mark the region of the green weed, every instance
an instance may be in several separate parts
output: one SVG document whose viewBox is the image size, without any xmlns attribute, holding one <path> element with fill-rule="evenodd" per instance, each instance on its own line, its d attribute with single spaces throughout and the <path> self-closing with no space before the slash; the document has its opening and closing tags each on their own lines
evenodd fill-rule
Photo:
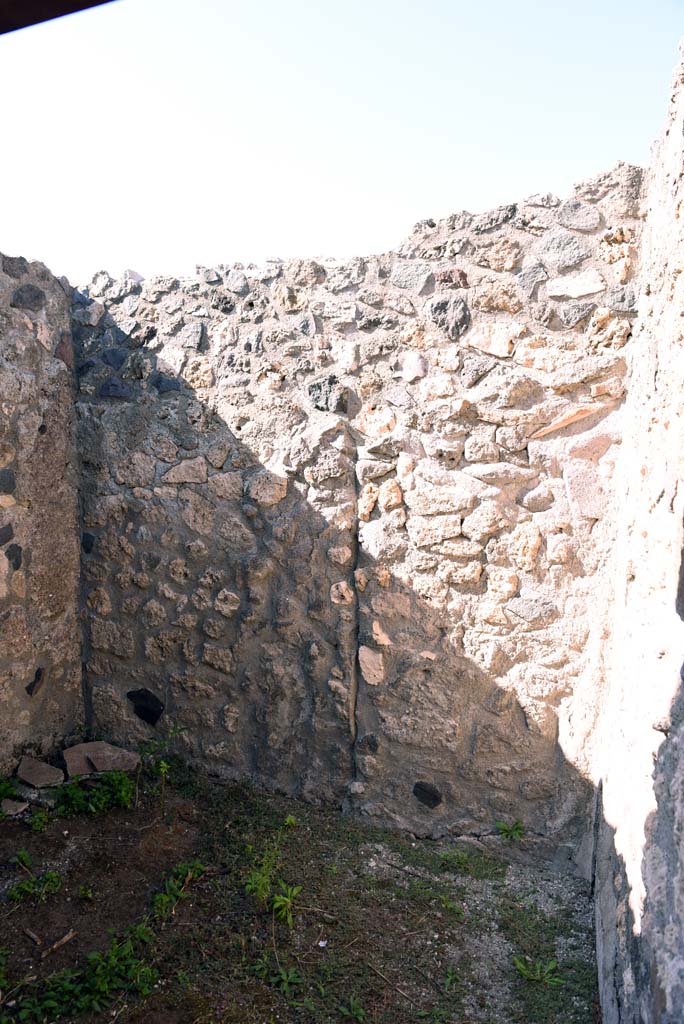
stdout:
<svg viewBox="0 0 684 1024">
<path fill-rule="evenodd" d="M 63 1017 L 74 1017 L 85 1014 L 102 1014 L 116 995 L 123 991 L 145 997 L 150 994 L 157 977 L 156 971 L 145 963 L 140 954 L 142 948 L 152 940 L 153 934 L 143 925 L 137 925 L 127 931 L 121 939 L 113 938 L 106 952 L 92 952 L 87 955 L 85 966 L 79 970 L 65 969 L 42 981 L 29 981 L 18 986 L 16 997 L 0 1014 L 0 1024 L 12 1024 L 19 1022 L 40 1024 Z"/>
<path fill-rule="evenodd" d="M 270 976 L 270 983 L 285 995 L 289 996 L 292 991 L 298 986 L 302 984 L 304 980 L 295 968 L 289 968 L 287 969 L 280 967 L 277 974 Z"/>
<path fill-rule="evenodd" d="M 497 821 L 495 824 L 500 836 L 509 841 L 520 841 L 523 837 L 525 833 L 525 829 L 523 824 L 519 819 L 511 823 L 507 823 L 503 821 Z"/>
<path fill-rule="evenodd" d="M 540 984 L 549 987 L 557 987 L 563 985 L 564 981 L 557 973 L 558 966 L 557 961 L 552 959 L 547 962 L 541 961 L 532 961 L 528 958 L 514 957 L 513 962 L 516 969 L 521 977 L 527 981 Z"/>
<path fill-rule="evenodd" d="M 267 845 L 261 858 L 248 874 L 245 883 L 245 891 L 249 894 L 254 896 L 258 902 L 264 906 L 268 905 L 271 895 L 274 873 L 280 858 L 280 853 L 277 843 L 272 842 Z"/>
<path fill-rule="evenodd" d="M 152 905 L 152 913 L 154 918 L 158 920 L 166 920 L 173 915 L 179 902 L 187 896 L 186 890 L 190 882 L 197 880 L 206 870 L 202 863 L 196 860 L 191 862 L 178 865 L 164 884 L 163 890 L 155 895 Z"/>
<path fill-rule="evenodd" d="M 61 890 L 63 882 L 61 877 L 57 872 L 49 871 L 39 876 L 32 876 L 11 887 L 8 894 L 11 901 L 18 903 L 28 899 L 35 898 L 44 903 L 49 895 L 56 894 Z"/>
<path fill-rule="evenodd" d="M 349 1000 L 348 1004 L 342 1004 L 338 1007 L 338 1011 L 342 1017 L 353 1020 L 358 1022 L 362 1022 L 366 1021 L 366 1014 L 360 1002 L 356 996 L 352 995 Z"/>
<path fill-rule="evenodd" d="M 439 867 L 441 871 L 467 875 L 473 878 L 481 880 L 496 880 L 505 878 L 506 866 L 496 859 L 478 851 L 468 851 L 460 849 L 455 849 L 439 854 Z"/>
<path fill-rule="evenodd" d="M 127 809 L 132 806 L 135 794 L 135 783 L 124 771 L 115 771 L 103 774 L 92 786 L 80 781 L 71 783 L 60 788 L 57 799 L 56 812 L 63 817 L 71 817 L 83 814 L 100 814 L 117 807 Z"/>
<path fill-rule="evenodd" d="M 30 823 L 31 830 L 35 833 L 42 833 L 46 831 L 48 827 L 49 819 L 48 811 L 44 808 L 33 808 L 31 812 Z"/>
<path fill-rule="evenodd" d="M 448 993 L 458 981 L 458 974 L 453 968 L 449 966 L 446 971 L 443 985 L 445 993 Z"/>
<path fill-rule="evenodd" d="M 279 880 L 278 884 L 280 891 L 273 896 L 272 903 L 272 908 L 277 918 L 287 923 L 288 927 L 292 930 L 295 901 L 302 889 L 302 886 L 289 886 L 283 880 Z"/>
</svg>

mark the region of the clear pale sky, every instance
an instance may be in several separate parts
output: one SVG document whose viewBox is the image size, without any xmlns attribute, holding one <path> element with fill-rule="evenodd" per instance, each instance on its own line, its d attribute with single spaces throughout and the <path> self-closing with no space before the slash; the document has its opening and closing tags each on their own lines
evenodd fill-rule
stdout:
<svg viewBox="0 0 684 1024">
<path fill-rule="evenodd" d="M 83 284 L 101 267 L 118 274 L 128 266 L 144 274 L 191 272 L 195 265 L 255 260 L 268 256 L 344 256 L 381 251 L 396 245 L 420 218 L 484 209 L 542 190 L 565 194 L 574 182 L 611 167 L 619 159 L 643 164 L 666 113 L 679 36 L 684 32 L 684 0 L 577 0 L 563 3 L 499 0 L 120 0 L 107 6 L 0 37 L 3 155 L 0 164 L 0 252 L 41 259 L 55 272 Z"/>
</svg>

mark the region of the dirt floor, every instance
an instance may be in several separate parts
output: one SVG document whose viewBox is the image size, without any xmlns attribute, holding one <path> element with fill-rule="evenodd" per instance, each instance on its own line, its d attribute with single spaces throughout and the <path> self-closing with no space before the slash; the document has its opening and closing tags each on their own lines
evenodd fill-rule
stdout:
<svg viewBox="0 0 684 1024">
<path fill-rule="evenodd" d="M 497 838 L 494 851 L 473 840 L 437 843 L 365 827 L 333 811 L 274 796 L 258 795 L 247 787 L 215 785 L 172 763 L 163 798 L 158 774 L 138 779 L 137 806 L 64 817 L 53 811 L 34 822 L 0 821 L 0 1022 L 113 1021 L 135 1024 L 391 1024 L 596 1024 L 598 1020 L 590 897 L 585 883 L 531 864 L 526 837 Z"/>
</svg>

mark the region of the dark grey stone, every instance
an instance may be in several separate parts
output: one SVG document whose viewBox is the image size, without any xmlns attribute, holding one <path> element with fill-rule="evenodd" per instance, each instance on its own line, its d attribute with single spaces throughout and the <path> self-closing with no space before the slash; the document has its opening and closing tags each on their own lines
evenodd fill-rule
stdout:
<svg viewBox="0 0 684 1024">
<path fill-rule="evenodd" d="M 546 237 L 539 251 L 539 255 L 546 265 L 562 270 L 569 269 L 576 266 L 585 260 L 590 255 L 589 251 L 576 236 L 565 232 L 559 232 Z"/>
<path fill-rule="evenodd" d="M 427 309 L 428 315 L 435 325 L 445 332 L 449 339 L 453 341 L 458 340 L 470 325 L 471 319 L 468 306 L 464 299 L 455 297 L 440 297 L 432 300 L 428 305 Z"/>
<path fill-rule="evenodd" d="M 589 315 L 596 307 L 596 303 L 592 302 L 574 302 L 564 304 L 555 310 L 564 327 L 571 328 L 577 325 Z"/>
<path fill-rule="evenodd" d="M 548 274 L 542 263 L 535 263 L 520 272 L 515 279 L 528 298 L 532 298 L 538 285 L 548 279 Z"/>
<path fill-rule="evenodd" d="M 93 550 L 96 538 L 93 534 L 87 532 L 82 534 L 81 543 L 82 549 L 86 554 L 90 554 Z"/>
<path fill-rule="evenodd" d="M 5 550 L 5 556 L 15 572 L 21 568 L 22 562 L 22 547 L 17 544 L 12 544 Z"/>
<path fill-rule="evenodd" d="M 128 350 L 121 348 L 110 348 L 102 352 L 102 359 L 105 364 L 116 370 L 119 370 L 125 361 L 128 355 Z"/>
<path fill-rule="evenodd" d="M 321 411 L 345 412 L 347 405 L 347 390 L 340 383 L 337 377 L 331 375 L 325 378 L 310 383 L 307 388 L 309 396 L 315 408 Z"/>
<path fill-rule="evenodd" d="M 99 397 L 105 398 L 128 399 L 132 397 L 132 393 L 130 387 L 117 378 L 110 378 L 101 385 L 98 393 Z"/>
<path fill-rule="evenodd" d="M 2 269 L 7 275 L 15 279 L 19 278 L 28 272 L 28 263 L 26 259 L 22 257 L 13 257 L 2 255 Z"/>
<path fill-rule="evenodd" d="M 600 226 L 602 218 L 600 212 L 594 207 L 577 199 L 570 199 L 563 203 L 558 211 L 558 220 L 561 225 L 570 229 L 588 232 L 594 231 Z"/>
<path fill-rule="evenodd" d="M 377 753 L 379 749 L 379 743 L 377 735 L 370 733 L 359 738 L 356 745 L 356 750 L 363 755 L 368 753 L 373 754 Z"/>
<path fill-rule="evenodd" d="M 7 524 L 0 527 L 0 545 L 4 545 L 13 538 L 14 534 L 13 528 L 12 524 Z"/>
<path fill-rule="evenodd" d="M 413 794 L 420 803 L 431 809 L 435 809 L 442 801 L 442 795 L 438 788 L 431 783 L 422 781 L 417 781 L 413 788 Z"/>
<path fill-rule="evenodd" d="M 89 358 L 82 363 L 77 367 L 76 372 L 77 377 L 81 377 L 85 375 L 98 366 L 97 360 Z"/>
<path fill-rule="evenodd" d="M 473 232 L 477 234 L 486 233 L 499 227 L 513 218 L 517 211 L 517 207 L 514 203 L 496 208 L 481 215 L 475 218 L 472 227 Z"/>
<path fill-rule="evenodd" d="M 32 284 L 25 284 L 14 290 L 12 294 L 10 305 L 16 308 L 28 309 L 34 311 L 38 311 L 45 305 L 46 297 L 43 290 Z"/>
<path fill-rule="evenodd" d="M 630 285 L 626 286 L 616 286 L 608 290 L 601 298 L 601 305 L 606 307 L 614 312 L 632 315 L 637 314 L 637 298 L 634 288 Z"/>
<path fill-rule="evenodd" d="M 171 392 L 176 392 L 181 390 L 181 384 L 177 379 L 169 377 L 159 372 L 158 371 L 151 379 L 152 386 L 161 394 Z"/>
<path fill-rule="evenodd" d="M 215 309 L 225 314 L 230 314 L 235 308 L 235 301 L 229 296 L 223 293 L 217 292 L 212 295 L 212 296 L 210 305 Z"/>
<path fill-rule="evenodd" d="M 10 468 L 6 468 L 1 470 L 0 471 L 0 493 L 5 494 L 13 494 L 16 488 L 16 479 L 14 471 Z"/>
</svg>

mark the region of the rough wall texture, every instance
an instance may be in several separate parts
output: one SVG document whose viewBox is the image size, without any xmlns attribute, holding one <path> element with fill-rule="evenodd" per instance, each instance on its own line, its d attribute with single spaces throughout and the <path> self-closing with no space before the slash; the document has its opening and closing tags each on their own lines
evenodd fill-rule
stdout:
<svg viewBox="0 0 684 1024">
<path fill-rule="evenodd" d="M 684 1004 L 684 754 L 682 521 L 684 330 L 683 326 L 684 71 L 679 70 L 666 133 L 644 185 L 639 169 L 625 165 L 580 186 L 566 202 L 546 194 L 483 214 L 422 222 L 397 252 L 341 264 L 307 260 L 201 268 L 192 280 L 97 277 L 72 299 L 81 508 L 81 625 L 77 620 L 76 482 L 70 432 L 73 410 L 69 316 L 64 288 L 39 265 L 3 257 L 0 284 L 0 695 L 0 769 L 7 770 L 22 745 L 44 750 L 80 724 L 80 633 L 83 628 L 85 717 L 91 730 L 130 744 L 159 729 L 190 759 L 225 778 L 241 776 L 313 800 L 333 799 L 353 811 L 425 834 L 488 833 L 497 819 L 521 819 L 542 852 L 595 878 L 602 1001 L 606 1024 L 676 1024 Z"/>
<path fill-rule="evenodd" d="M 684 651 L 684 570 L 682 560 L 682 526 L 684 515 L 684 418 L 681 411 L 684 373 L 684 64 L 677 72 L 665 135 L 655 150 L 647 184 L 638 324 L 631 348 L 629 394 L 626 402 L 622 454 L 617 466 L 616 558 L 598 600 L 610 611 L 602 631 L 603 666 L 595 671 L 595 695 L 602 714 L 591 740 L 595 776 L 603 781 L 597 862 L 597 933 L 605 1024 L 676 1024 L 684 1018 L 684 711 L 680 673 Z"/>
<path fill-rule="evenodd" d="M 491 831 L 499 817 L 523 819 L 530 833 L 550 838 L 560 860 L 575 856 L 586 869 L 592 788 L 564 755 L 560 739 L 572 729 L 575 684 L 583 674 L 595 579 L 612 535 L 611 484 L 635 298 L 641 171 L 621 164 L 613 172 L 579 187 L 566 203 L 546 194 L 475 217 L 465 213 L 419 225 L 399 252 L 338 265 L 301 261 L 204 269 L 195 279 L 113 280 L 103 273 L 75 301 L 80 448 L 82 452 L 88 684 L 94 728 L 128 742 L 145 731 L 144 719 L 164 708 L 162 723 L 186 730 L 178 740 L 188 753 L 223 775 L 252 774 L 259 782 L 317 798 L 345 798 L 351 808 L 424 833 Z"/>
<path fill-rule="evenodd" d="M 45 752 L 82 722 L 80 631 L 76 616 L 79 575 L 77 488 L 72 431 L 74 412 L 69 298 L 67 289 L 40 264 L 0 255 L 0 703 L 0 773 L 4 774 L 16 765 L 15 753 L 28 748 Z"/>
</svg>

